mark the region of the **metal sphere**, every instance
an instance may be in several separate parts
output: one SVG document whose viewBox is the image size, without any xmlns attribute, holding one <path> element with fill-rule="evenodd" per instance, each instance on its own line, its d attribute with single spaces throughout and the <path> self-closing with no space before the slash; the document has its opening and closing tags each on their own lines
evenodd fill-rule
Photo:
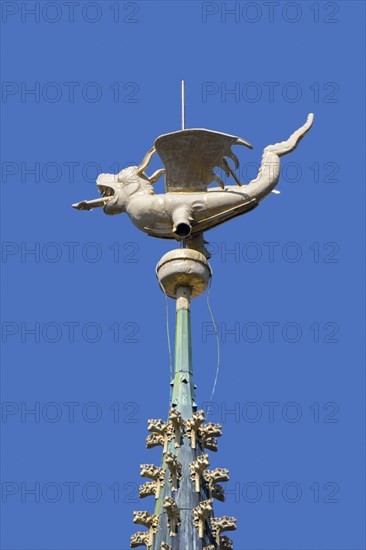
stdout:
<svg viewBox="0 0 366 550">
<path fill-rule="evenodd" d="M 206 290 L 210 278 L 212 274 L 210 266 L 205 256 L 198 251 L 186 248 L 187 249 L 177 249 L 170 251 L 162 257 L 157 265 L 156 272 L 159 281 L 166 294 L 172 298 L 177 298 L 177 289 L 180 287 L 189 287 L 191 298 L 199 296 Z"/>
</svg>

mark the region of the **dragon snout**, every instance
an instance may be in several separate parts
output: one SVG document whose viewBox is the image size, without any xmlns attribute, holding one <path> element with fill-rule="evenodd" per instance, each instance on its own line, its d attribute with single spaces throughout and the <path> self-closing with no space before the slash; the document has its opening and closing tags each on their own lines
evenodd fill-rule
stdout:
<svg viewBox="0 0 366 550">
<path fill-rule="evenodd" d="M 102 197 L 110 197 L 114 196 L 115 192 L 115 189 L 112 187 L 107 185 L 101 184 L 97 184 L 98 190 Z"/>
<path fill-rule="evenodd" d="M 99 193 L 104 197 L 110 197 L 114 195 L 115 193 L 116 182 L 115 177 L 117 177 L 113 174 L 101 174 L 98 178 L 96 183 Z"/>
<path fill-rule="evenodd" d="M 72 204 L 73 208 L 80 210 L 93 210 L 94 208 L 103 207 L 105 212 L 110 213 L 105 209 L 114 198 L 115 196 L 115 188 L 112 182 L 106 181 L 104 175 L 103 175 L 98 178 L 97 183 L 97 187 L 99 192 L 101 196 L 99 198 L 90 200 L 85 200 L 78 203 Z"/>
</svg>

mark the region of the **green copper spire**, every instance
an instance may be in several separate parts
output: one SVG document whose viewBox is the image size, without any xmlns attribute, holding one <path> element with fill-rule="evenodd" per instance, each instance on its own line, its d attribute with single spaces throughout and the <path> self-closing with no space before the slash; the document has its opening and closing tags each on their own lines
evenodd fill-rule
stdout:
<svg viewBox="0 0 366 550">
<path fill-rule="evenodd" d="M 180 287 L 178 290 L 180 296 L 177 300 L 176 319 L 175 353 L 173 389 L 171 403 L 171 407 L 173 407 L 181 413 L 184 420 L 188 419 L 196 409 L 194 386 L 193 380 L 192 357 L 191 332 L 190 305 L 190 290 L 186 287 Z"/>
<path fill-rule="evenodd" d="M 163 543 L 168 544 L 172 550 L 180 550 L 184 548 L 201 549 L 213 542 L 209 532 L 201 540 L 193 521 L 193 510 L 199 505 L 200 501 L 208 499 L 208 493 L 203 489 L 196 493 L 191 477 L 190 465 L 196 461 L 198 456 L 203 456 L 203 450 L 197 443 L 193 448 L 191 438 L 184 436 L 185 424 L 193 415 L 196 410 L 192 364 L 190 305 L 190 289 L 186 287 L 177 288 L 175 352 L 173 389 L 170 407 L 170 421 L 175 417 L 181 421 L 182 433 L 177 434 L 181 441 L 177 441 L 177 435 L 169 442 L 168 451 L 163 459 L 163 466 L 166 470 L 166 476 L 164 489 L 156 503 L 155 514 L 159 516 L 158 530 L 155 536 L 153 550 L 161 550 Z M 172 477 L 167 463 L 167 455 L 171 459 L 172 455 L 176 457 L 179 471 L 178 487 L 173 491 L 168 479 Z M 172 502 L 166 499 L 173 499 L 179 511 L 179 525 L 173 537 L 170 527 L 169 512 L 166 505 Z"/>
<path fill-rule="evenodd" d="M 211 272 L 206 258 L 200 252 L 184 249 L 172 251 L 164 256 L 158 265 L 157 272 L 159 280 L 165 293 L 176 300 L 176 326 L 173 388 L 167 421 L 160 420 L 149 420 L 148 429 L 151 433 L 147 439 L 147 448 L 159 445 L 163 446 L 163 455 L 161 467 L 145 464 L 141 466 L 141 476 L 152 479 L 140 487 L 140 497 L 151 495 L 155 497 L 154 513 L 142 512 L 134 512 L 134 522 L 146 526 L 148 531 L 135 533 L 131 538 L 131 547 L 142 546 L 152 550 L 231 550 L 233 541 L 221 535 L 222 531 L 236 529 L 235 518 L 213 518 L 213 498 L 224 500 L 223 488 L 216 482 L 228 480 L 228 471 L 221 468 L 209 471 L 209 458 L 205 450 L 217 451 L 217 442 L 216 437 L 221 435 L 221 424 L 204 423 L 204 412 L 196 410 L 192 362 L 190 306 L 191 298 L 202 294 L 206 288 Z"/>
</svg>

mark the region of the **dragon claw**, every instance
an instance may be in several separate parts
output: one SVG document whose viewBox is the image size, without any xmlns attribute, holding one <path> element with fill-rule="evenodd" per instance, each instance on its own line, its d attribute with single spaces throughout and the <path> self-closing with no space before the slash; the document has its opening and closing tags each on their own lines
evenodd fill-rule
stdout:
<svg viewBox="0 0 366 550">
<path fill-rule="evenodd" d="M 220 177 L 216 174 L 215 175 L 214 173 L 213 178 L 219 185 L 223 190 L 225 186 L 224 183 Z"/>
<path fill-rule="evenodd" d="M 232 151 L 231 154 L 227 154 L 226 157 L 231 159 L 232 160 L 233 160 L 236 171 L 239 167 L 239 161 L 235 154 Z"/>
</svg>

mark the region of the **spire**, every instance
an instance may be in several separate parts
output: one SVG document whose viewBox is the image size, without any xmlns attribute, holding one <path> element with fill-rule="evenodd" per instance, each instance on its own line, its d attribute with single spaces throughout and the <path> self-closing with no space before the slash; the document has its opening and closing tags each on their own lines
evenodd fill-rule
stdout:
<svg viewBox="0 0 366 550">
<path fill-rule="evenodd" d="M 147 447 L 162 446 L 162 466 L 147 464 L 141 465 L 141 476 L 151 479 L 140 487 L 140 498 L 151 496 L 155 498 L 154 512 L 134 512 L 134 522 L 145 526 L 146 530 L 135 533 L 131 538 L 131 547 L 143 546 L 152 550 L 230 550 L 233 541 L 222 535 L 223 531 L 236 529 L 236 519 L 231 517 L 213 518 L 213 498 L 224 501 L 224 491 L 219 483 L 229 479 L 228 470 L 221 468 L 209 470 L 210 461 L 206 450 L 217 451 L 217 439 L 221 434 L 221 424 L 205 423 L 204 411 L 197 411 L 193 379 L 190 312 L 191 299 L 205 292 L 211 273 L 210 267 L 204 255 L 189 249 L 172 250 L 162 258 L 157 267 L 157 274 L 164 292 L 176 301 L 176 326 L 173 389 L 166 423 L 162 419 L 148 421 Z"/>
<path fill-rule="evenodd" d="M 159 136 L 138 166 L 130 166 L 115 174 L 99 174 L 97 182 L 101 198 L 72 204 L 75 209 L 90 210 L 101 206 L 107 215 L 126 213 L 137 228 L 153 237 L 177 240 L 190 247 L 172 251 L 163 256 L 157 267 L 157 277 L 165 294 L 176 300 L 176 322 L 175 365 L 172 396 L 166 422 L 160 419 L 148 421 L 147 448 L 162 446 L 162 465 L 141 464 L 141 476 L 148 479 L 140 488 L 141 499 L 150 496 L 155 499 L 154 512 L 140 511 L 134 512 L 134 522 L 145 527 L 145 531 L 137 531 L 131 538 L 131 547 L 144 546 L 151 550 L 231 550 L 232 542 L 223 532 L 236 529 L 236 518 L 225 516 L 215 519 L 213 511 L 213 498 L 224 501 L 224 489 L 217 483 L 229 480 L 228 471 L 222 468 L 210 469 L 210 460 L 207 451 L 217 451 L 217 439 L 221 434 L 221 424 L 205 423 L 204 411 L 197 411 L 195 400 L 191 351 L 190 300 L 206 291 L 211 272 L 207 259 L 211 256 L 203 233 L 253 209 L 271 192 L 278 193 L 275 189 L 280 177 L 280 158 L 294 150 L 313 124 L 314 115 L 310 113 L 305 123 L 286 140 L 268 146 L 264 149 L 258 175 L 244 187 L 227 159 L 231 159 L 237 171 L 240 162 L 231 148 L 237 144 L 253 149 L 251 144 L 242 138 L 205 129 L 186 129 L 185 84 L 181 81 L 181 130 Z M 149 177 L 146 172 L 154 153 L 158 154 L 164 166 Z M 153 185 L 165 172 L 165 192 L 155 195 Z M 226 185 L 216 172 L 217 167 L 234 180 L 236 185 Z M 208 189 L 215 180 L 223 190 Z"/>
</svg>

